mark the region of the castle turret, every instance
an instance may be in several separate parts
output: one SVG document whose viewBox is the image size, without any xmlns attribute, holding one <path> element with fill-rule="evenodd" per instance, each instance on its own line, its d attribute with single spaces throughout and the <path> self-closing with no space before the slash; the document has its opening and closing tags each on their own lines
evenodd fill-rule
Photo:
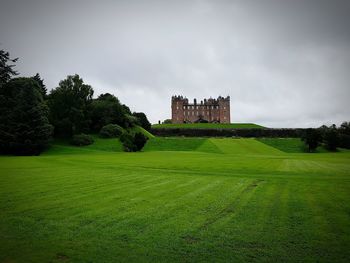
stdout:
<svg viewBox="0 0 350 263">
<path fill-rule="evenodd" d="M 171 104 L 172 110 L 172 123 L 183 123 L 184 121 L 184 104 L 187 99 L 185 97 L 185 99 L 181 96 L 174 96 L 173 95 Z"/>
<path fill-rule="evenodd" d="M 230 123 L 230 97 L 228 96 L 225 98 L 224 98 L 220 96 L 218 99 L 219 109 L 219 113 L 220 123 Z"/>
</svg>

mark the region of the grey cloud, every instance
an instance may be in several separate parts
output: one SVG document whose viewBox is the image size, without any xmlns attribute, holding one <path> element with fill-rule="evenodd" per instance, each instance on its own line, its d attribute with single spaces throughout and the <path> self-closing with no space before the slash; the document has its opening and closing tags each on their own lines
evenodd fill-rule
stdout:
<svg viewBox="0 0 350 263">
<path fill-rule="evenodd" d="M 202 1 L 47 1 L 40 0 L 26 1 L 13 0 L 3 4 L 6 8 L 0 10 L 0 47 L 10 51 L 12 55 L 20 57 L 17 69 L 24 75 L 32 75 L 38 72 L 44 77 L 48 87 L 53 88 L 68 74 L 79 73 L 87 83 L 93 84 L 96 94 L 107 92 L 113 93 L 134 110 L 145 112 L 153 123 L 170 117 L 170 97 L 175 94 L 183 94 L 191 99 L 231 95 L 231 114 L 233 122 L 254 122 L 273 127 L 297 127 L 316 126 L 349 120 L 350 112 L 348 101 L 350 97 L 349 80 L 350 56 L 349 1 L 331 0 L 302 0 Z"/>
</svg>

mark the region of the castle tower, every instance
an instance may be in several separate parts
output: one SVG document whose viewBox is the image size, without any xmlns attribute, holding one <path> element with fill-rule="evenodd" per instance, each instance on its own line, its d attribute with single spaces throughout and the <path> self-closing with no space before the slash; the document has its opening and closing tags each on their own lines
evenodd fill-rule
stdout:
<svg viewBox="0 0 350 263">
<path fill-rule="evenodd" d="M 224 98 L 220 96 L 218 99 L 219 109 L 219 113 L 220 123 L 230 123 L 230 97 L 228 96 L 225 98 Z"/>
<path fill-rule="evenodd" d="M 173 96 L 172 99 L 171 103 L 172 113 L 172 123 L 183 123 L 184 121 L 184 104 L 186 100 L 181 96 Z"/>
</svg>

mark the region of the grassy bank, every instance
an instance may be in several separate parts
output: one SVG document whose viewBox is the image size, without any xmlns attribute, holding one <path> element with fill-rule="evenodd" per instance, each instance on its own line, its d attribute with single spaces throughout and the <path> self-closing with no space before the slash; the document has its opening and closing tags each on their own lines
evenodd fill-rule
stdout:
<svg viewBox="0 0 350 263">
<path fill-rule="evenodd" d="M 0 157 L 0 262 L 182 262 L 186 261 L 237 262 L 346 262 L 350 257 L 349 247 L 350 243 L 350 154 L 347 150 L 334 153 L 290 153 L 254 139 L 155 138 L 150 140 L 143 152 L 139 153 L 118 152 L 118 139 L 97 140 L 93 145 L 83 148 L 73 147 L 63 143 L 57 144 L 42 156 L 28 157 Z"/>
</svg>

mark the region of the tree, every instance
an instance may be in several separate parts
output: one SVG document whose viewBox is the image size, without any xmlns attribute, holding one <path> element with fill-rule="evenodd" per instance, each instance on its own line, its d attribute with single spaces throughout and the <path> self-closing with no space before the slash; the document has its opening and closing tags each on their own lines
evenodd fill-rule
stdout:
<svg viewBox="0 0 350 263">
<path fill-rule="evenodd" d="M 337 147 L 339 143 L 339 137 L 337 129 L 335 125 L 333 125 L 324 131 L 323 139 L 325 143 L 326 148 L 331 151 L 336 151 Z"/>
<path fill-rule="evenodd" d="M 125 127 L 126 111 L 125 107 L 123 106 L 115 96 L 108 93 L 102 94 L 96 99 L 94 99 L 89 109 L 90 114 L 91 118 L 91 129 L 96 132 L 101 130 L 102 127 L 108 124 L 117 124 L 121 126 Z"/>
<path fill-rule="evenodd" d="M 76 73 L 74 76 L 70 75 L 64 80 L 60 81 L 59 87 L 53 89 L 48 97 L 48 103 L 50 110 L 50 120 L 55 128 L 55 135 L 66 137 L 70 137 L 74 134 L 79 134 L 84 132 L 88 132 L 91 120 L 88 111 L 90 105 L 92 101 L 93 91 L 92 87 L 90 85 L 84 84 L 83 79 L 79 77 Z"/>
<path fill-rule="evenodd" d="M 339 127 L 340 133 L 350 135 L 350 122 L 343 122 L 340 127 L 340 129 Z"/>
<path fill-rule="evenodd" d="M 120 136 L 123 132 L 124 131 L 123 128 L 116 124 L 108 124 L 104 126 L 103 126 L 100 131 L 99 133 L 100 137 L 105 138 L 115 138 L 120 137 Z"/>
<path fill-rule="evenodd" d="M 319 145 L 322 139 L 322 137 L 319 131 L 319 130 L 311 128 L 307 128 L 301 138 L 302 139 L 308 148 L 308 152 L 313 152 Z"/>
<path fill-rule="evenodd" d="M 48 110 L 47 106 L 44 102 L 41 94 L 39 91 L 38 83 L 31 78 L 15 78 L 0 87 L 0 109 L 1 113 L 0 118 L 0 151 L 3 153 L 7 153 L 21 155 L 37 155 L 47 146 L 52 133 L 53 127 L 49 124 L 48 117 Z"/>
<path fill-rule="evenodd" d="M 170 119 L 165 119 L 163 122 L 163 124 L 172 124 L 172 120 Z"/>
<path fill-rule="evenodd" d="M 5 50 L 0 50 L 0 87 L 6 83 L 10 80 L 12 76 L 15 76 L 19 73 L 12 68 L 16 65 L 8 63 L 15 63 L 18 59 L 19 58 L 11 59 L 9 53 L 4 51 Z"/>
<path fill-rule="evenodd" d="M 350 149 L 350 122 L 343 122 L 338 130 L 339 132 L 339 141 L 338 146 L 344 148 Z"/>
<path fill-rule="evenodd" d="M 42 78 L 40 76 L 38 72 L 36 75 L 32 77 L 36 82 L 37 80 L 37 82 L 39 86 L 39 90 L 42 95 L 43 99 L 46 99 L 47 97 L 47 89 Z"/>
<path fill-rule="evenodd" d="M 146 116 L 143 112 L 134 112 L 133 115 L 134 116 L 138 119 L 138 122 L 140 126 L 149 131 L 151 128 L 151 124 L 148 120 Z"/>
</svg>

